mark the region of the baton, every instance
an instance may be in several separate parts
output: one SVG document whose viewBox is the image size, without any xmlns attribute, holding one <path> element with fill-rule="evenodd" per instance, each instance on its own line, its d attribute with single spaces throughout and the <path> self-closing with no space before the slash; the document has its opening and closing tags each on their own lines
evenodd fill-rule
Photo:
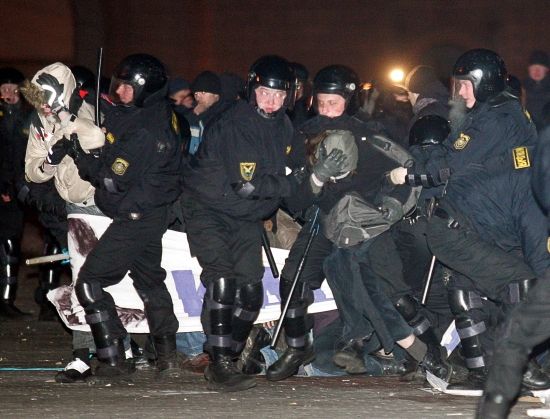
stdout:
<svg viewBox="0 0 550 419">
<path fill-rule="evenodd" d="M 283 323 L 285 317 L 289 307 L 290 302 L 302 273 L 304 264 L 314 239 L 319 230 L 319 224 L 318 220 L 319 208 L 317 207 L 315 211 L 310 229 L 310 232 L 306 246 L 293 279 L 292 285 L 287 299 L 283 308 L 270 344 L 273 349 L 277 342 Z"/>
<path fill-rule="evenodd" d="M 272 253 L 270 245 L 269 238 L 265 229 L 263 229 L 262 234 L 262 245 L 270 267 L 272 274 L 274 278 L 278 278 L 279 276 L 279 272 L 275 262 L 274 257 Z"/>
<path fill-rule="evenodd" d="M 100 98 L 101 71 L 102 69 L 103 47 L 98 48 L 97 60 L 96 83 L 95 113 L 95 125 L 99 127 L 100 125 L 100 112 L 99 108 Z"/>
<path fill-rule="evenodd" d="M 26 259 L 26 265 L 34 265 L 39 264 L 50 263 L 58 261 L 69 260 L 70 258 L 67 254 L 61 253 L 60 254 L 56 254 Z"/>
<path fill-rule="evenodd" d="M 428 273 L 424 287 L 423 292 L 421 303 L 421 304 L 425 306 L 427 299 L 427 298 L 433 275 L 434 268 L 436 260 L 436 256 L 432 256 L 432 257 Z"/>
</svg>

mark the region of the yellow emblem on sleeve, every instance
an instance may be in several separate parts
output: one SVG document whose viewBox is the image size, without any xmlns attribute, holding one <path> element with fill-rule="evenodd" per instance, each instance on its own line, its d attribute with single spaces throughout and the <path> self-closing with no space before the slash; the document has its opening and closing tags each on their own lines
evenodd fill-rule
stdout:
<svg viewBox="0 0 550 419">
<path fill-rule="evenodd" d="M 116 158 L 115 162 L 112 164 L 111 168 L 113 172 L 117 175 L 121 176 L 125 173 L 129 166 L 129 162 L 121 158 Z"/>
<path fill-rule="evenodd" d="M 525 109 L 523 110 L 526 117 L 530 123 L 532 122 L 532 118 L 531 115 L 527 109 Z"/>
<path fill-rule="evenodd" d="M 242 177 L 245 181 L 250 181 L 253 177 L 256 166 L 256 162 L 241 162 L 240 165 L 240 173 Z"/>
<path fill-rule="evenodd" d="M 115 138 L 113 134 L 110 132 L 109 131 L 106 135 L 106 140 L 111 144 L 113 144 L 115 142 Z"/>
<path fill-rule="evenodd" d="M 180 132 L 180 129 L 179 122 L 175 113 L 173 111 L 172 114 L 171 122 L 173 130 L 178 136 Z"/>
<path fill-rule="evenodd" d="M 285 151 L 286 155 L 289 155 L 292 149 L 292 147 L 293 146 L 289 145 L 287 146 Z"/>
<path fill-rule="evenodd" d="M 530 167 L 530 161 L 528 151 L 529 150 L 525 147 L 518 147 L 513 149 L 513 153 L 514 167 L 516 169 L 521 169 Z"/>
<path fill-rule="evenodd" d="M 461 150 L 465 148 L 469 142 L 471 138 L 471 137 L 463 133 L 461 133 L 459 137 L 459 138 L 456 139 L 453 145 L 456 150 Z"/>
</svg>

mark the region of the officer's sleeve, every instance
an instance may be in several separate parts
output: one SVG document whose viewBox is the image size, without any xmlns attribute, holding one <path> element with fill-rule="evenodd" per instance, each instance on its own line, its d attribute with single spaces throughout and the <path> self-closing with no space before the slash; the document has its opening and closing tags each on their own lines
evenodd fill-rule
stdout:
<svg viewBox="0 0 550 419">
<path fill-rule="evenodd" d="M 93 173 L 90 166 L 86 171 L 86 177 L 96 188 L 100 188 L 106 190 L 111 193 L 123 193 L 127 191 L 141 179 L 142 174 L 146 171 L 149 159 L 146 157 L 153 155 L 154 152 L 150 135 L 146 129 L 142 129 L 131 132 L 116 140 L 114 144 L 109 144 L 100 157 L 100 163 L 96 166 L 97 170 Z M 88 162 L 92 161 L 89 157 Z"/>
<path fill-rule="evenodd" d="M 44 165 L 48 152 L 47 144 L 42 137 L 37 128 L 31 125 L 29 131 L 29 136 L 25 156 L 25 174 L 28 179 L 29 180 L 36 183 L 42 183 L 51 179 L 54 175 L 56 171 L 56 168 L 48 165 Z"/>
</svg>

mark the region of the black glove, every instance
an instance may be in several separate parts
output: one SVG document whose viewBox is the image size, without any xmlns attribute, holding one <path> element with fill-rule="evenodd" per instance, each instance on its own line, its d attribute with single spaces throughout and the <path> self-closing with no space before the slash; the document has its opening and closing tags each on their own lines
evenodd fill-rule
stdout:
<svg viewBox="0 0 550 419">
<path fill-rule="evenodd" d="M 384 196 L 382 200 L 381 211 L 383 214 L 383 218 L 390 222 L 392 224 L 400 220 L 404 216 L 403 207 L 400 201 L 392 197 L 388 196 Z"/>
<path fill-rule="evenodd" d="M 37 78 L 37 82 L 42 88 L 46 92 L 47 98 L 47 103 L 55 114 L 67 109 L 63 101 L 63 91 L 64 85 L 59 83 L 59 81 L 52 75 L 47 73 L 43 73 Z"/>
<path fill-rule="evenodd" d="M 251 197 L 252 193 L 254 192 L 255 188 L 253 184 L 249 182 L 244 182 L 240 181 L 232 184 L 231 185 L 234 191 L 239 197 L 247 199 L 247 198 Z"/>
<path fill-rule="evenodd" d="M 53 166 L 57 166 L 68 153 L 68 140 L 64 137 L 57 142 L 48 150 L 48 154 L 46 158 L 47 163 Z"/>
<path fill-rule="evenodd" d="M 288 178 L 294 181 L 298 184 L 300 184 L 308 177 L 308 173 L 305 167 L 301 167 L 293 170 L 287 177 Z"/>
<path fill-rule="evenodd" d="M 85 153 L 81 146 L 77 135 L 72 133 L 70 138 L 71 138 L 67 143 L 67 154 L 73 159 L 75 163 L 78 163 L 85 155 Z"/>
<path fill-rule="evenodd" d="M 336 176 L 342 172 L 347 158 L 340 149 L 333 149 L 327 157 L 326 153 L 326 149 L 321 146 L 318 160 L 313 167 L 313 172 L 315 176 L 320 182 L 325 183 L 332 177 Z"/>
</svg>

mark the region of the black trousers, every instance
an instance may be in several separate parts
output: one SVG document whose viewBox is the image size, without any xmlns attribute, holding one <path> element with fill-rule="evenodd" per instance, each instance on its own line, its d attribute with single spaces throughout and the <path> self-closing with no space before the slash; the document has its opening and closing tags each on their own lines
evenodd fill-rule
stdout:
<svg viewBox="0 0 550 419">
<path fill-rule="evenodd" d="M 102 288 L 116 284 L 121 281 L 128 271 L 135 288 L 143 301 L 151 335 L 156 336 L 166 336 L 176 333 L 179 325 L 173 311 L 172 299 L 165 285 L 166 271 L 161 267 L 162 249 L 162 237 L 167 228 L 167 208 L 163 207 L 146 214 L 140 220 L 117 219 L 113 221 L 88 255 L 79 273 L 78 281 L 85 281 L 90 284 L 98 284 Z M 101 298 L 86 306 L 86 312 L 95 312 L 102 311 L 110 313 L 109 324 L 109 331 L 112 338 L 122 338 L 127 334 L 116 312 L 113 299 L 108 292 L 103 291 Z"/>
<path fill-rule="evenodd" d="M 529 292 L 526 299 L 518 304 L 512 312 L 505 323 L 504 332 L 497 343 L 499 350 L 495 352 L 487 380 L 485 389 L 487 393 L 503 395 L 507 400 L 513 400 L 519 392 L 523 373 L 531 351 L 534 347 L 550 338 L 550 269 L 545 272 L 544 278 L 539 278 L 537 283 Z"/>
<path fill-rule="evenodd" d="M 206 288 L 209 281 L 220 278 L 235 279 L 238 288 L 244 285 L 260 282 L 264 274 L 264 269 L 262 261 L 262 244 L 261 239 L 263 224 L 259 221 L 249 221 L 234 218 L 207 207 L 201 207 L 196 204 L 191 208 L 186 208 L 186 222 L 187 236 L 191 252 L 198 260 L 202 268 L 201 281 Z"/>
</svg>

